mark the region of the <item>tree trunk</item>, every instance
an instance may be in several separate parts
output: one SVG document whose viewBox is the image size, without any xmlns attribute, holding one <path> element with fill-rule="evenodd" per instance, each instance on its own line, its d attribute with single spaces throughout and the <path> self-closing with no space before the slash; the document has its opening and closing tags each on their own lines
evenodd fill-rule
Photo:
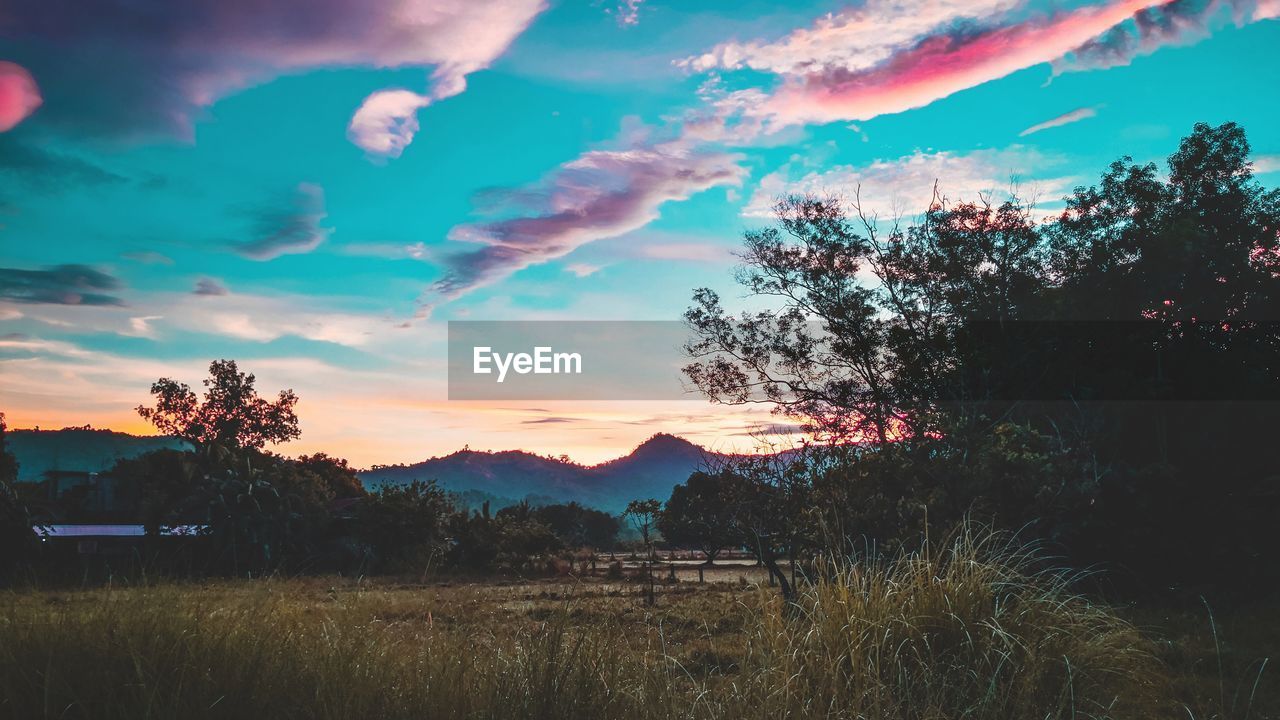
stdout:
<svg viewBox="0 0 1280 720">
<path fill-rule="evenodd" d="M 768 570 L 772 579 L 775 579 L 780 589 L 781 595 L 784 601 L 789 605 L 793 605 L 795 600 L 795 592 L 794 585 L 788 581 L 787 575 L 781 569 L 778 565 L 775 558 L 771 557 L 763 558 L 763 563 Z"/>
</svg>

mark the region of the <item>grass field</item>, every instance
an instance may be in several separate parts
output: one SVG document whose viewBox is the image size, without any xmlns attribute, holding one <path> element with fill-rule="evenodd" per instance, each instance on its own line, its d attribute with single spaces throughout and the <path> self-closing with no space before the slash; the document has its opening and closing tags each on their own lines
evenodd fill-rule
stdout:
<svg viewBox="0 0 1280 720">
<path fill-rule="evenodd" d="M 806 589 L 795 607 L 784 606 L 769 587 L 719 574 L 722 582 L 662 584 L 654 607 L 646 606 L 638 584 L 580 581 L 402 583 L 328 578 L 166 584 L 71 591 L 20 591 L 0 595 L 0 717 L 21 718 L 805 718 L 1280 718 L 1274 674 L 1257 672 L 1264 656 L 1280 644 L 1276 620 L 1264 608 L 1223 613 L 1211 623 L 1203 607 L 1164 611 L 1101 607 L 1070 594 L 1056 575 L 1030 574 L 1017 556 L 992 557 L 989 549 L 962 542 L 935 557 L 912 556 L 889 563 L 831 569 Z"/>
</svg>

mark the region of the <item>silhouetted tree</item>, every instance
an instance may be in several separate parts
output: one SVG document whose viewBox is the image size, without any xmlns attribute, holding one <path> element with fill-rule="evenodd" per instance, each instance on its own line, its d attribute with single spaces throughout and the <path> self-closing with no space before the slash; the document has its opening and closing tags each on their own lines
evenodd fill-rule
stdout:
<svg viewBox="0 0 1280 720">
<path fill-rule="evenodd" d="M 447 495 L 432 482 L 426 483 L 414 481 L 405 485 L 387 485 L 372 493 L 360 503 L 357 518 L 357 535 L 372 548 L 378 560 L 391 569 L 412 569 L 424 571 L 433 563 L 442 562 L 446 551 L 446 533 L 453 510 Z"/>
<path fill-rule="evenodd" d="M 5 438 L 7 427 L 4 413 L 0 413 L 0 580 L 4 579 L 8 574 L 29 562 L 38 539 L 31 514 L 16 489 L 19 466 L 15 456 L 7 448 Z"/>
<path fill-rule="evenodd" d="M 641 537 L 645 548 L 645 566 L 647 585 L 646 602 L 651 605 L 655 602 L 654 591 L 653 565 L 655 558 L 652 534 L 656 529 L 662 510 L 662 503 L 655 499 L 637 499 L 628 503 L 624 513 Z"/>
<path fill-rule="evenodd" d="M 337 499 L 356 498 L 366 496 L 367 492 L 354 469 L 350 465 L 346 459 L 330 456 L 322 452 L 300 456 L 295 462 L 299 468 L 313 474 L 326 488 L 331 497 Z"/>
<path fill-rule="evenodd" d="M 545 525 L 567 546 L 585 546 L 595 549 L 610 549 L 615 543 L 620 524 L 616 517 L 595 509 L 585 507 L 576 502 L 572 502 L 565 504 L 552 504 L 539 507 L 532 511 L 532 516 Z"/>
<path fill-rule="evenodd" d="M 218 444 L 228 448 L 262 448 L 265 444 L 287 442 L 299 437 L 298 420 L 294 410 L 298 397 L 290 390 L 282 390 L 274 402 L 261 398 L 255 388 L 256 376 L 241 372 L 233 360 L 218 360 L 210 364 L 210 377 L 204 380 L 205 392 L 202 401 L 188 385 L 164 377 L 152 385 L 151 392 L 156 399 L 155 407 L 138 406 L 137 412 L 161 431 L 184 439 L 199 447 L 211 444 Z"/>
<path fill-rule="evenodd" d="M 188 523 L 203 523 L 209 521 L 208 500 L 204 489 L 206 479 L 193 452 L 163 449 L 118 461 L 110 472 L 124 491 L 135 498 L 137 519 L 142 523 L 148 535 L 158 535 L 163 527 Z"/>
<path fill-rule="evenodd" d="M 776 301 L 772 308 L 732 317 L 711 290 L 697 290 L 686 318 L 694 331 L 687 374 L 713 402 L 770 404 L 780 414 L 801 419 L 821 443 L 861 445 L 842 461 L 802 473 L 824 512 L 810 515 L 824 525 L 801 534 L 884 539 L 897 521 L 916 528 L 919 514 L 941 523 L 973 512 L 1051 539 L 1081 564 L 1107 563 L 1162 582 L 1280 577 L 1270 559 L 1280 548 L 1265 519 L 1280 508 L 1280 480 L 1269 452 L 1271 429 L 1280 424 L 1280 191 L 1264 189 L 1253 179 L 1244 130 L 1230 123 L 1215 127 L 1199 123 L 1168 161 L 1168 177 L 1126 158 L 1111 165 L 1097 186 L 1076 188 L 1060 215 L 1040 224 L 1021 200 L 950 204 L 940 195 L 917 223 L 886 225 L 862 212 L 859 199 L 788 197 L 777 204 L 778 227 L 746 233 L 741 280 L 751 294 Z M 756 491 L 778 503 L 777 472 Z M 760 517 L 762 538 L 781 534 Z"/>
<path fill-rule="evenodd" d="M 704 554 L 708 565 L 712 564 L 720 551 L 734 543 L 732 507 L 732 488 L 733 476 L 727 473 L 708 473 L 699 471 L 692 474 L 684 484 L 675 486 L 658 520 L 658 528 L 668 542 L 700 549 Z"/>
</svg>

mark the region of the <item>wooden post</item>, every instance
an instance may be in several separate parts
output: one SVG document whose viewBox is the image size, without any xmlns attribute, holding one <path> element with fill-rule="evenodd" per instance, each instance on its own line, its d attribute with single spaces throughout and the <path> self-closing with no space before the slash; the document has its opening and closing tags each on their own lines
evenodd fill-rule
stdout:
<svg viewBox="0 0 1280 720">
<path fill-rule="evenodd" d="M 704 582 L 704 568 L 700 565 L 698 568 L 698 582 L 703 585 Z"/>
</svg>

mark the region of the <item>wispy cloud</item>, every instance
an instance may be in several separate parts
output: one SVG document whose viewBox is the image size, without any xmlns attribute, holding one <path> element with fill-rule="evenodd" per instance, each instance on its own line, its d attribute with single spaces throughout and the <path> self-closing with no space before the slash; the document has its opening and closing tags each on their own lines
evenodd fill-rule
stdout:
<svg viewBox="0 0 1280 720">
<path fill-rule="evenodd" d="M 1054 62 L 1055 72 L 1101 69 L 1129 64 L 1137 56 L 1151 53 L 1165 45 L 1191 42 L 1201 39 L 1210 33 L 1212 23 L 1225 15 L 1239 24 L 1265 18 L 1268 12 L 1253 0 L 1172 0 L 1137 11 L 1132 17 L 1132 23 L 1121 24 L 1082 44 Z"/>
<path fill-rule="evenodd" d="M 68 186 L 104 185 L 124 182 L 126 178 L 80 157 L 66 153 L 54 151 L 18 137 L 14 135 L 0 135 L 0 171 L 6 185 L 23 184 L 46 193 L 64 190 Z"/>
<path fill-rule="evenodd" d="M 153 251 L 134 251 L 125 253 L 121 256 L 125 259 L 147 265 L 174 265 L 173 259 L 161 253 Z"/>
<path fill-rule="evenodd" d="M 838 195 L 850 200 L 857 198 L 866 214 L 887 220 L 924 213 L 933 201 L 935 185 L 947 201 L 978 201 L 986 194 L 998 199 L 1006 197 L 1012 185 L 1018 185 L 1020 194 L 1048 196 L 1055 201 L 1071 187 L 1071 178 L 1036 175 L 1057 164 L 1057 159 L 1028 148 L 1016 146 L 1002 150 L 980 150 L 968 153 L 944 152 L 919 152 L 892 160 L 878 160 L 863 166 L 836 166 L 817 171 L 799 173 L 789 164 L 765 176 L 742 212 L 747 216 L 769 218 L 777 198 L 794 194 Z"/>
<path fill-rule="evenodd" d="M 326 216 L 323 190 L 320 186 L 309 183 L 301 183 L 296 188 L 292 202 L 292 207 L 285 211 L 269 210 L 262 212 L 255 220 L 256 239 L 235 245 L 236 251 L 246 257 L 260 261 L 270 260 L 286 254 L 308 253 L 319 246 L 331 231 L 320 224 Z"/>
<path fill-rule="evenodd" d="M 1280 172 L 1280 154 L 1262 154 L 1258 155 L 1254 155 L 1252 159 L 1253 171 L 1256 174 L 1262 174 Z"/>
<path fill-rule="evenodd" d="M 723 43 L 702 54 L 680 60 L 676 64 L 696 72 L 749 69 L 781 76 L 801 76 L 824 69 L 840 68 L 851 72 L 868 69 L 890 59 L 897 53 L 939 29 L 966 20 L 981 20 L 1013 9 L 1021 5 L 1021 0 L 946 0 L 925 2 L 920 0 L 870 0 L 863 4 L 820 17 L 810 27 L 797 29 L 776 41 L 736 41 Z"/>
<path fill-rule="evenodd" d="M 811 27 L 798 30 L 776 42 L 725 43 L 702 55 L 680 61 L 683 66 L 696 72 L 748 69 L 776 76 L 776 88 L 743 87 L 711 98 L 711 111 L 694 120 L 694 132 L 739 143 L 795 125 L 864 120 L 922 107 L 960 91 L 993 81 L 1034 65 L 1057 62 L 1057 71 L 1106 66 L 1090 60 L 1092 45 L 1130 19 L 1138 25 L 1139 46 L 1147 49 L 1188 36 L 1190 26 L 1204 29 L 1221 1 L 1233 5 L 1239 18 L 1258 18 L 1239 8 L 1253 5 L 1256 0 L 1208 0 L 1208 10 L 1197 0 L 1111 0 L 1042 17 L 1013 19 L 1010 11 L 1021 4 L 991 0 L 975 3 L 871 0 L 863 6 L 818 19 Z"/>
<path fill-rule="evenodd" d="M 692 148 L 686 143 L 676 141 L 615 150 L 592 150 L 559 167 L 544 183 L 545 205 L 535 213 L 455 227 L 450 239 L 481 244 L 482 248 L 450 257 L 446 275 L 432 286 L 424 300 L 427 308 L 438 299 L 452 299 L 532 265 L 561 257 L 586 244 L 637 230 L 658 217 L 660 207 L 666 202 L 686 199 L 697 193 L 716 186 L 739 184 L 746 173 L 738 155 Z"/>
<path fill-rule="evenodd" d="M 215 279 L 211 278 L 201 278 L 196 283 L 191 293 L 200 296 L 222 296 L 227 295 L 229 291 L 222 283 Z"/>
<path fill-rule="evenodd" d="M 1021 138 L 1044 130 L 1059 127 L 1097 116 L 1097 107 L 1082 107 L 1031 126 L 1019 133 Z"/>
<path fill-rule="evenodd" d="M 586 263 L 571 263 L 565 266 L 566 271 L 580 278 L 587 277 L 596 273 L 603 269 L 602 265 Z"/>
<path fill-rule="evenodd" d="M 137 337 L 153 339 L 156 337 L 156 330 L 152 324 L 153 321 L 164 319 L 163 316 L 156 315 L 131 317 L 130 322 L 131 334 Z"/>
<path fill-rule="evenodd" d="M 639 24 L 640 9 L 643 4 L 644 0 L 617 0 L 616 6 L 610 9 L 606 9 L 606 12 L 613 14 L 620 26 L 625 27 L 633 26 Z"/>
<path fill-rule="evenodd" d="M 315 2 L 311 0 L 192 0 L 175 4 L 166 0 L 106 1 L 66 10 L 62 3 L 32 2 L 8 6 L 0 37 L 7 41 L 6 51 L 39 78 L 47 103 L 40 120 L 81 134 L 124 136 L 159 133 L 191 137 L 193 119 L 206 107 L 233 92 L 288 73 L 321 67 L 343 66 L 432 68 L 421 97 L 435 100 L 456 95 L 465 88 L 467 76 L 491 65 L 546 6 L 546 0 L 368 0 L 364 2 Z M 357 113 L 351 138 L 371 153 L 396 155 L 412 137 L 414 108 L 388 102 L 384 91 L 371 95 Z"/>
<path fill-rule="evenodd" d="M 121 288 L 121 282 L 112 276 L 88 266 L 76 264 L 65 264 L 38 270 L 28 270 L 12 268 L 0 268 L 0 298 L 16 302 L 40 304 L 99 306 L 122 306 L 124 302 L 113 293 Z"/>
<path fill-rule="evenodd" d="M 559 424 L 586 422 L 583 419 L 571 417 L 554 416 L 536 419 L 519 421 L 521 425 Z"/>
</svg>

